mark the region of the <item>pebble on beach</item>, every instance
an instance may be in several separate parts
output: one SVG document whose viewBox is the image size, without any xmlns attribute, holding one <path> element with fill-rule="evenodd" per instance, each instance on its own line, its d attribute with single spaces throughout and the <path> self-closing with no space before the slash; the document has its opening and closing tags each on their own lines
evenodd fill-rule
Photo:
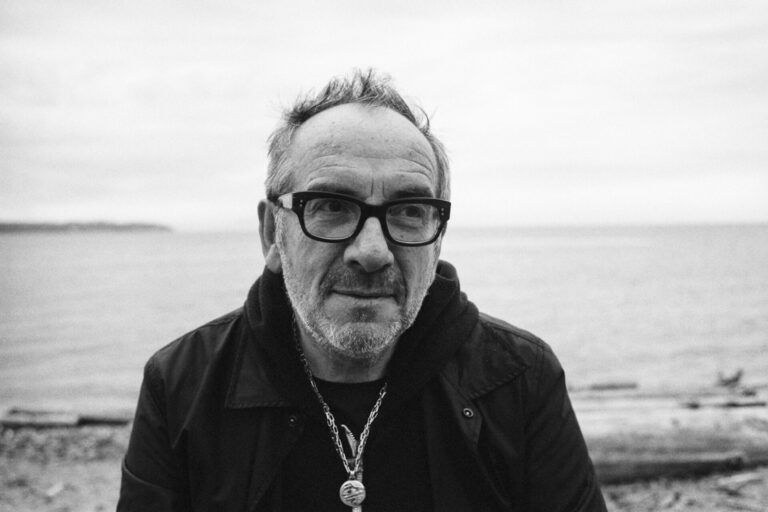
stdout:
<svg viewBox="0 0 768 512">
<path fill-rule="evenodd" d="M 127 445 L 130 427 L 89 426 L 77 428 L 34 429 L 30 428 L 4 429 L 0 437 L 0 512 L 40 512 L 98 512 L 115 509 L 119 489 L 121 460 Z M 768 466 L 745 471 L 687 479 L 662 480 L 603 486 L 603 492 L 610 512 L 674 511 L 678 512 L 753 511 L 765 512 L 768 501 Z"/>
</svg>

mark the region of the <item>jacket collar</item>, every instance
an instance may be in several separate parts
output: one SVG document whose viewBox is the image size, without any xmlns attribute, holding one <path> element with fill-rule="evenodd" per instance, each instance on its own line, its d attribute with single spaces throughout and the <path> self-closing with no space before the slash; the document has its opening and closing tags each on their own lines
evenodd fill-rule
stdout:
<svg viewBox="0 0 768 512">
<path fill-rule="evenodd" d="M 250 290 L 244 306 L 245 325 L 243 334 L 237 342 L 237 353 L 226 401 L 226 406 L 234 408 L 253 407 L 308 406 L 316 402 L 303 370 L 294 342 L 292 323 L 293 319 L 292 310 L 284 288 L 282 275 L 274 273 L 266 268 Z"/>
<path fill-rule="evenodd" d="M 389 391 L 380 414 L 388 415 L 440 373 L 465 397 L 475 398 L 520 375 L 527 366 L 513 351 L 501 349 L 495 344 L 491 353 L 478 341 L 484 339 L 477 309 L 460 290 L 458 277 L 453 265 L 440 261 L 437 273 L 415 322 L 400 338 L 388 370 Z M 251 288 L 244 306 L 245 330 L 238 341 L 237 353 L 225 405 L 232 408 L 255 407 L 297 407 L 318 412 L 319 406 L 306 378 L 294 343 L 292 326 L 293 314 L 284 286 L 282 275 L 266 270 Z"/>
</svg>

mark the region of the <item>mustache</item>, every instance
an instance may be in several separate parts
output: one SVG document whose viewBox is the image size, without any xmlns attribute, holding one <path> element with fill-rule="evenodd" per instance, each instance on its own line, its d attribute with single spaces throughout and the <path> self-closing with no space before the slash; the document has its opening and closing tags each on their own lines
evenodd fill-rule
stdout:
<svg viewBox="0 0 768 512">
<path fill-rule="evenodd" d="M 362 292 L 377 293 L 383 295 L 403 296 L 405 292 L 405 283 L 401 273 L 390 267 L 379 272 L 371 273 L 366 273 L 358 272 L 349 268 L 337 267 L 329 272 L 323 280 L 321 288 L 323 293 L 326 294 L 335 289 L 340 290 L 353 290 Z"/>
</svg>

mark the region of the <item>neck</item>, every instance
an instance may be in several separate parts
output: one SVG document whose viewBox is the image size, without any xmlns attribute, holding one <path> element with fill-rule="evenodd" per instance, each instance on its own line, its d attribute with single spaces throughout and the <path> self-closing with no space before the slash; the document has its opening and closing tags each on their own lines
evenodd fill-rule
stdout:
<svg viewBox="0 0 768 512">
<path fill-rule="evenodd" d="M 352 358 L 328 348 L 320 346 L 303 326 L 299 326 L 299 341 L 313 375 L 320 379 L 332 382 L 345 382 L 350 383 L 374 381 L 383 378 L 386 373 L 387 366 L 392 356 L 396 342 L 389 345 L 382 352 L 371 357 L 363 358 Z"/>
</svg>

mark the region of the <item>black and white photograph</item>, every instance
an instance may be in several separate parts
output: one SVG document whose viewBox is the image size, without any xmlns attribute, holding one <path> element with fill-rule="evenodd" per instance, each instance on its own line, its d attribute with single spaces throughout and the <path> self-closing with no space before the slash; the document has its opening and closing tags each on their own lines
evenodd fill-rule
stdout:
<svg viewBox="0 0 768 512">
<path fill-rule="evenodd" d="M 0 512 L 304 511 L 335 512 L 704 512 L 768 510 L 768 3 L 760 1 L 628 0 L 353 1 L 143 0 L 0 0 Z"/>
</svg>

